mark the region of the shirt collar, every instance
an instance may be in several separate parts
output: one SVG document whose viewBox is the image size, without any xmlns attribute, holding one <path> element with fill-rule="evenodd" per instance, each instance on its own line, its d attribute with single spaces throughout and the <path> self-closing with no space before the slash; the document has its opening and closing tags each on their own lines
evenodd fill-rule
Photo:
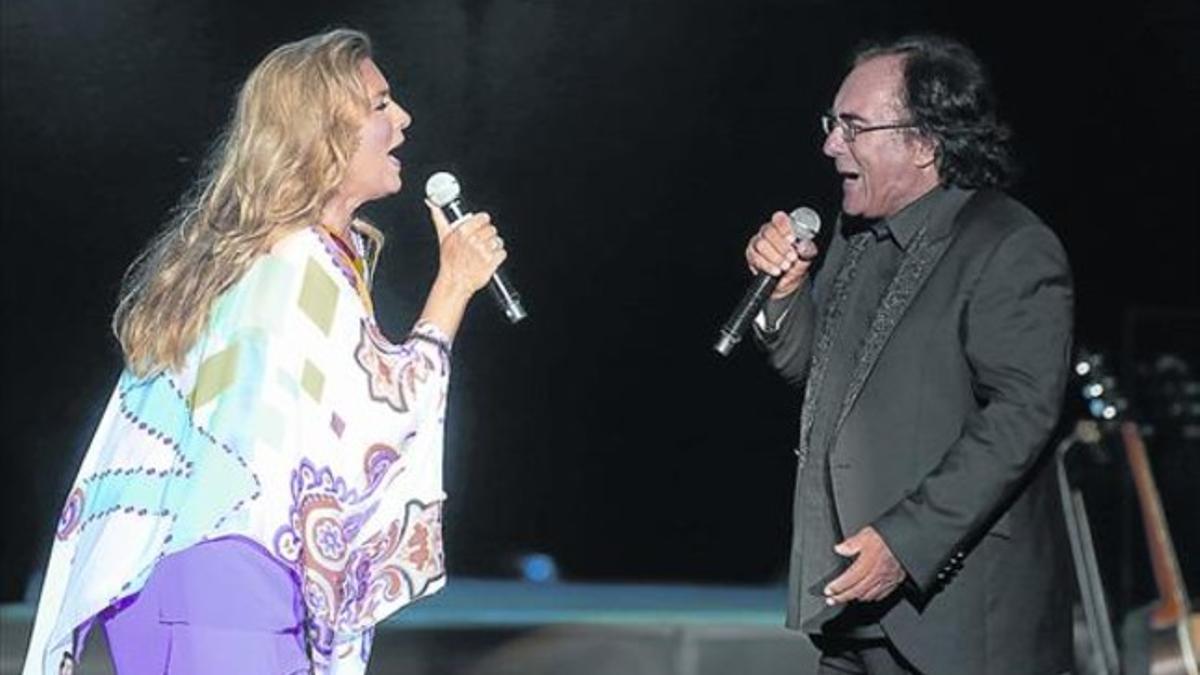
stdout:
<svg viewBox="0 0 1200 675">
<path fill-rule="evenodd" d="M 962 191 L 955 187 L 939 186 L 930 190 L 891 216 L 872 224 L 871 228 L 878 240 L 890 235 L 902 250 L 907 250 L 916 235 L 930 223 L 943 216 L 945 211 L 959 204 L 958 193 Z"/>
</svg>

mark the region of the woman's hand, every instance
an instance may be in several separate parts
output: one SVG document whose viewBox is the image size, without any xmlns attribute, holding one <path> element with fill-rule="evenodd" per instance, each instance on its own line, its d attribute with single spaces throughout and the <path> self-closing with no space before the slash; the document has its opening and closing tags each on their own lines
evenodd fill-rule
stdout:
<svg viewBox="0 0 1200 675">
<path fill-rule="evenodd" d="M 484 286 L 507 256 L 504 244 L 487 213 L 473 214 L 462 219 L 452 226 L 447 220 L 441 209 L 427 202 L 439 238 L 440 256 L 439 280 L 470 296 Z"/>
<path fill-rule="evenodd" d="M 426 201 L 439 239 L 440 259 L 439 270 L 420 319 L 432 322 L 450 338 L 454 336 L 468 302 L 474 293 L 486 285 L 499 266 L 507 257 L 507 252 L 488 214 L 484 213 L 470 215 L 451 225 L 440 208 Z"/>
</svg>

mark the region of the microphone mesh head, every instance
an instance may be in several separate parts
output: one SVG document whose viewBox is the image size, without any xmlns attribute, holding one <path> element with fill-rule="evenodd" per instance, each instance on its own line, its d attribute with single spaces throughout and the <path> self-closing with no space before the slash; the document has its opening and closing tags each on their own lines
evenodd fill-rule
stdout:
<svg viewBox="0 0 1200 675">
<path fill-rule="evenodd" d="M 815 238 L 820 229 L 821 221 L 820 217 L 813 209 L 806 207 L 799 207 L 790 212 L 789 217 L 793 232 L 798 238 L 803 238 L 810 239 Z"/>
<path fill-rule="evenodd" d="M 425 186 L 426 197 L 438 207 L 444 207 L 459 198 L 461 192 L 459 184 L 455 176 L 448 172 L 438 172 L 429 177 Z"/>
</svg>

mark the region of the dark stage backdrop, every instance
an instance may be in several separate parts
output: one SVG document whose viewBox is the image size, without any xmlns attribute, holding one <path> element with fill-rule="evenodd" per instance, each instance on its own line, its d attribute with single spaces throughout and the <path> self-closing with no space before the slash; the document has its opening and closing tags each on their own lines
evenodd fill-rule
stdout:
<svg viewBox="0 0 1200 675">
<path fill-rule="evenodd" d="M 780 578 L 786 553 L 799 396 L 775 379 L 749 344 L 724 361 L 709 349 L 717 327 L 748 282 L 740 251 L 769 211 L 811 204 L 831 223 L 839 194 L 829 163 L 821 155 L 817 116 L 831 103 L 849 49 L 863 38 L 934 29 L 965 39 L 990 65 L 1026 171 L 1015 192 L 1057 229 L 1072 256 L 1077 280 L 1079 336 L 1095 344 L 1116 346 L 1123 311 L 1141 306 L 1197 305 L 1198 18 L 1195 0 L 1162 0 L 1056 19 L 1046 3 L 764 1 L 714 2 L 347 0 L 339 3 L 4 0 L 2 10 L 2 70 L 3 366 L 0 601 L 22 596 L 29 572 L 43 564 L 55 515 L 121 364 L 108 324 L 121 274 L 189 182 L 247 70 L 273 46 L 339 24 L 371 33 L 380 62 L 415 121 L 404 149 L 405 191 L 368 211 L 390 236 L 376 290 L 379 319 L 392 336 L 402 335 L 418 312 L 434 272 L 435 242 L 420 200 L 425 177 L 438 168 L 456 171 L 476 203 L 493 212 L 511 249 L 510 266 L 532 316 L 510 328 L 485 296 L 475 302 L 456 345 L 448 433 L 448 556 L 458 574 L 510 574 L 512 556 L 528 550 L 552 554 L 567 578 L 757 583 Z"/>
</svg>

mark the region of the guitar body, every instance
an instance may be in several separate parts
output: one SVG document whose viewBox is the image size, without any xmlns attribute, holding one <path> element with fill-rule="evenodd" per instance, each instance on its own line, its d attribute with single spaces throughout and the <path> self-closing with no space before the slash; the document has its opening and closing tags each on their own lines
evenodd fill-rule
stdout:
<svg viewBox="0 0 1200 675">
<path fill-rule="evenodd" d="M 1174 627 L 1161 629 L 1150 628 L 1149 641 L 1149 675 L 1198 675 L 1197 667 L 1197 655 L 1194 647 L 1200 634 L 1200 618 L 1193 616 L 1188 622 Z"/>
</svg>

